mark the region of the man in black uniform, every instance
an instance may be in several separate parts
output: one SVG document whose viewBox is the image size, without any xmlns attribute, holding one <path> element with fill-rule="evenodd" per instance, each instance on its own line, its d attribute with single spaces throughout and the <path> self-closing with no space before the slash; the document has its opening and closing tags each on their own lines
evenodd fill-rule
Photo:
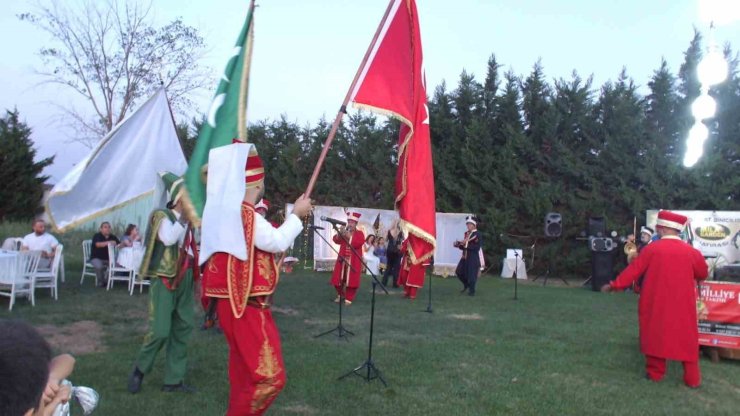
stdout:
<svg viewBox="0 0 740 416">
<path fill-rule="evenodd" d="M 466 221 L 467 230 L 462 241 L 454 241 L 454 246 L 462 250 L 462 255 L 460 260 L 456 269 L 456 274 L 464 286 L 461 293 L 468 291 L 469 296 L 474 296 L 480 265 L 479 251 L 481 247 L 481 237 L 480 233 L 477 229 L 477 223 L 473 216 L 467 216 Z"/>
</svg>

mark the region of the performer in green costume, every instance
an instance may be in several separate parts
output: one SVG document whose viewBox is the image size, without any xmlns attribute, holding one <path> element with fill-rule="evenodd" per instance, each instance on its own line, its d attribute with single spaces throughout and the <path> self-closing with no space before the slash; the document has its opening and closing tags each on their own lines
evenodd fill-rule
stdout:
<svg viewBox="0 0 740 416">
<path fill-rule="evenodd" d="M 160 177 L 169 197 L 167 209 L 156 209 L 150 214 L 146 235 L 146 251 L 140 269 L 141 278 L 149 278 L 151 282 L 149 309 L 149 329 L 128 382 L 129 393 L 136 393 L 140 390 L 144 375 L 152 370 L 157 353 L 166 345 L 165 377 L 162 392 L 195 392 L 194 388 L 184 384 L 184 380 L 187 366 L 187 343 L 194 326 L 193 295 L 194 278 L 191 267 L 198 264 L 191 256 L 196 253 L 192 231 L 183 212 L 181 199 L 183 184 L 182 179 L 171 173 L 160 173 Z"/>
</svg>

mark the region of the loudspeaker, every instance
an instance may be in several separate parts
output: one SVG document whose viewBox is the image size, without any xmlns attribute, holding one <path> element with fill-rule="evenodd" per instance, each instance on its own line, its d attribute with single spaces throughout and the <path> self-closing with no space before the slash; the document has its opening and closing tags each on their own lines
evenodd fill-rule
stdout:
<svg viewBox="0 0 740 416">
<path fill-rule="evenodd" d="M 611 238 L 605 237 L 589 237 L 589 247 L 591 251 L 599 252 L 610 251 L 614 250 L 617 245 L 615 241 Z"/>
<path fill-rule="evenodd" d="M 604 217 L 589 217 L 588 222 L 588 226 L 587 230 L 588 236 L 599 237 L 606 237 L 606 225 Z"/>
<path fill-rule="evenodd" d="M 613 269 L 614 263 L 614 253 L 611 251 L 591 251 L 591 285 L 593 291 L 600 291 L 601 287 L 611 281 L 614 277 L 614 273 Z"/>
<path fill-rule="evenodd" d="M 545 236 L 550 237 L 557 237 L 561 236 L 562 232 L 562 218 L 561 214 L 555 212 L 551 212 L 546 214 L 545 219 L 545 223 L 544 230 Z"/>
</svg>

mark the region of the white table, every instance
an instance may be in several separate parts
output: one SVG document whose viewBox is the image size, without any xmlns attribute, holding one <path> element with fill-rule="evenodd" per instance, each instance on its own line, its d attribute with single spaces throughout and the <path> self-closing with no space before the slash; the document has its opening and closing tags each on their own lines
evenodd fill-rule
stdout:
<svg viewBox="0 0 740 416">
<path fill-rule="evenodd" d="M 128 269 L 133 270 L 138 273 L 139 268 L 141 264 L 145 251 L 143 247 L 139 246 L 138 247 L 126 247 L 119 249 L 117 261 L 119 265 Z"/>
<path fill-rule="evenodd" d="M 503 268 L 501 273 L 501 277 L 506 278 L 513 278 L 514 269 L 516 268 L 517 279 L 527 279 L 527 275 L 526 268 L 524 261 L 520 258 L 505 258 L 503 264 Z"/>
</svg>

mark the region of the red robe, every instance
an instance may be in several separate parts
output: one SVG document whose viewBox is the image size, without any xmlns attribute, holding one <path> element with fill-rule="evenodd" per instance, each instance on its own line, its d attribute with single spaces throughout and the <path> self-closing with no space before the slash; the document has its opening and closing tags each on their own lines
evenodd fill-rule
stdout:
<svg viewBox="0 0 740 416">
<path fill-rule="evenodd" d="M 414 265 L 411 262 L 410 258 L 407 254 L 408 244 L 408 239 L 402 243 L 400 250 L 403 256 L 401 260 L 401 265 L 399 275 L 398 284 L 404 287 L 405 296 L 414 299 L 419 288 L 423 287 L 427 263 Z"/>
<path fill-rule="evenodd" d="M 364 267 L 361 260 L 362 256 L 362 248 L 365 242 L 365 237 L 363 232 L 359 230 L 355 230 L 352 235 L 350 241 L 351 246 L 355 249 L 356 255 L 352 251 L 346 241 L 340 235 L 336 235 L 332 238 L 335 243 L 340 245 L 339 250 L 339 255 L 334 268 L 330 283 L 336 287 L 340 287 L 343 279 L 344 279 L 347 288 L 358 288 L 360 285 L 360 279 L 361 273 Z"/>
<path fill-rule="evenodd" d="M 616 289 L 624 289 L 630 287 L 638 278 L 644 274 L 638 308 L 638 313 L 640 332 L 640 344 L 642 353 L 649 356 L 679 361 L 694 362 L 698 360 L 698 333 L 696 303 L 697 296 L 696 281 L 705 279 L 708 274 L 707 265 L 701 253 L 676 237 L 668 236 L 645 247 L 638 256 L 610 285 Z"/>
<path fill-rule="evenodd" d="M 229 345 L 229 371 L 230 389 L 227 416 L 261 415 L 266 411 L 285 385 L 286 377 L 279 335 L 269 308 L 270 296 L 274 291 L 280 277 L 273 254 L 258 249 L 254 244 L 254 207 L 250 204 L 242 203 L 242 222 L 249 256 L 246 263 L 226 253 L 220 252 L 213 254 L 205 264 L 203 272 L 203 285 L 206 296 L 218 298 L 217 309 L 220 324 Z"/>
</svg>

